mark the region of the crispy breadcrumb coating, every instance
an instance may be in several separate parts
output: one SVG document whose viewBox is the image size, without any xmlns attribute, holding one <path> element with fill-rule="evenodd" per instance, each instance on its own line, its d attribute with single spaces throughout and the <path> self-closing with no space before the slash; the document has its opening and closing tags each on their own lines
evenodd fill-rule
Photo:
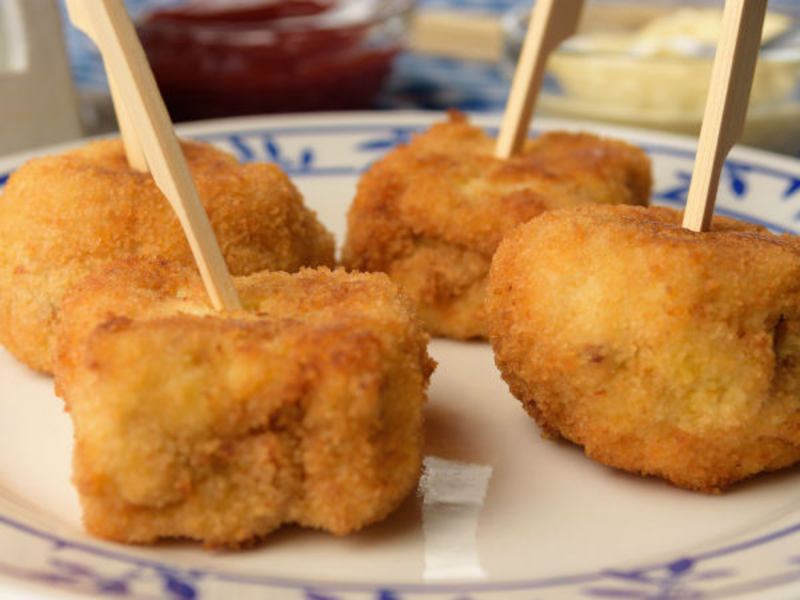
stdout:
<svg viewBox="0 0 800 600">
<path fill-rule="evenodd" d="M 0 198 L 0 343 L 34 370 L 51 373 L 55 326 L 59 319 L 61 297 L 73 282 L 111 260 L 136 255 L 158 255 L 186 264 L 195 264 L 178 219 L 150 176 L 129 169 L 120 140 L 93 142 L 81 148 L 27 162 L 11 175 Z M 240 164 L 233 156 L 202 142 L 182 142 L 189 167 L 231 273 L 239 276 L 262 270 L 296 271 L 303 266 L 334 266 L 334 240 L 304 203 L 301 195 L 277 166 L 263 163 Z"/>
<path fill-rule="evenodd" d="M 428 330 L 434 335 L 462 339 L 489 336 L 484 306 L 486 278 L 493 253 L 503 236 L 516 226 L 550 209 L 592 203 L 647 204 L 651 187 L 650 163 L 644 152 L 621 141 L 605 140 L 586 133 L 551 132 L 527 141 L 522 152 L 507 161 L 493 158 L 494 140 L 460 114 L 452 111 L 448 122 L 439 123 L 386 155 L 363 175 L 348 215 L 348 230 L 342 257 L 343 264 L 350 269 L 387 272 L 412 297 Z"/>
<path fill-rule="evenodd" d="M 547 213 L 516 229 L 501 244 L 492 263 L 487 301 L 495 359 L 510 389 L 549 436 L 561 436 L 584 447 L 586 454 L 604 464 L 637 473 L 662 477 L 681 487 L 708 492 L 717 491 L 754 474 L 789 466 L 800 460 L 800 246 L 796 237 L 772 235 L 762 227 L 717 216 L 710 232 L 696 233 L 680 227 L 681 213 L 665 208 L 593 206 Z"/>
<path fill-rule="evenodd" d="M 131 543 L 149 543 L 161 538 L 185 537 L 204 541 L 206 545 L 236 547 L 266 535 L 284 523 L 296 523 L 344 535 L 384 518 L 416 487 L 423 453 L 422 407 L 433 364 L 426 351 L 427 338 L 411 304 L 384 275 L 305 269 L 296 274 L 263 272 L 234 280 L 246 310 L 219 314 L 210 308 L 198 276 L 189 268 L 163 262 L 132 259 L 114 263 L 77 283 L 65 296 L 55 363 L 56 391 L 64 398 L 75 427 L 74 475 L 87 530 L 96 536 Z"/>
</svg>

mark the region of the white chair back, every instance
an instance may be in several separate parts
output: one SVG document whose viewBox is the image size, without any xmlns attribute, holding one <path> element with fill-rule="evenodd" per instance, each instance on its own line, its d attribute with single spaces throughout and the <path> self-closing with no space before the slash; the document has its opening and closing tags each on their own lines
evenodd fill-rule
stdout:
<svg viewBox="0 0 800 600">
<path fill-rule="evenodd" d="M 84 135 L 64 42 L 58 6 L 55 0 L 0 0 L 0 155 L 16 151 L 78 138 Z"/>
</svg>

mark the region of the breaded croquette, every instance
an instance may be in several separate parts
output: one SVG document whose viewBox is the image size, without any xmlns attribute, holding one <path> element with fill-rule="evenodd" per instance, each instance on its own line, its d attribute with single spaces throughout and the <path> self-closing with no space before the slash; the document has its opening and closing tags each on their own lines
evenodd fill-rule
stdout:
<svg viewBox="0 0 800 600">
<path fill-rule="evenodd" d="M 78 489 L 87 531 L 99 537 L 131 543 L 149 543 L 161 538 L 190 538 L 204 541 L 206 545 L 236 547 L 266 535 L 287 522 L 344 535 L 384 518 L 414 489 L 419 477 L 423 449 L 422 408 L 433 362 L 427 355 L 427 337 L 410 303 L 384 275 L 305 269 L 296 274 L 263 272 L 233 279 L 246 310 L 219 314 L 210 308 L 198 275 L 190 268 L 140 258 L 113 263 L 77 283 L 65 296 L 55 362 L 56 390 L 64 399 L 75 427 L 74 482 Z"/>
<path fill-rule="evenodd" d="M 666 208 L 594 206 L 547 213 L 516 229 L 499 246 L 490 271 L 487 307 L 496 362 L 511 390 L 549 436 L 560 436 L 584 447 L 587 455 L 604 464 L 636 473 L 661 477 L 681 487 L 712 493 L 760 472 L 784 468 L 800 460 L 800 245 L 794 236 L 776 236 L 759 226 L 716 216 L 710 232 L 698 233 L 681 228 L 681 212 Z"/>
<path fill-rule="evenodd" d="M 195 264 L 185 235 L 174 212 L 153 181 L 151 175 L 130 170 L 120 140 L 99 141 L 62 154 L 30 160 L 11 175 L 0 199 L 0 342 L 20 360 L 38 371 L 51 373 L 55 326 L 59 319 L 61 297 L 72 283 L 113 259 L 137 255 L 158 255 L 186 264 Z M 204 143 L 183 141 L 185 156 L 229 268 L 235 276 L 266 270 L 296 271 L 303 266 L 334 266 L 334 239 L 305 205 L 299 192 L 277 166 L 263 163 L 239 164 L 235 157 Z"/>
<path fill-rule="evenodd" d="M 516 226 L 547 210 L 589 203 L 618 203 L 647 204 L 651 187 L 650 163 L 644 152 L 621 141 L 605 140 L 586 133 L 551 132 L 527 141 L 522 152 L 507 161 L 493 158 L 494 140 L 459 113 L 451 112 L 449 121 L 433 125 L 428 131 L 414 137 L 410 144 L 398 147 L 370 168 L 362 178 L 348 216 L 348 233 L 343 249 L 343 264 L 350 269 L 385 272 L 412 297 L 430 334 L 460 339 L 489 336 L 484 307 L 486 278 L 493 253 L 503 236 Z"/>
</svg>

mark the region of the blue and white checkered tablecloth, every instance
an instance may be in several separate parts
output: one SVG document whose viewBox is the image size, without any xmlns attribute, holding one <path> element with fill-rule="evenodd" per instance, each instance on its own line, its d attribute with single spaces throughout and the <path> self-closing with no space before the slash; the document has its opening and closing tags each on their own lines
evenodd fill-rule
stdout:
<svg viewBox="0 0 800 600">
<path fill-rule="evenodd" d="M 387 109 L 413 109 L 436 110 L 455 108 L 466 111 L 502 111 L 507 97 L 509 82 L 497 64 L 483 62 L 423 56 L 407 52 L 397 60 L 394 71 L 383 93 L 376 99 L 376 108 Z"/>
<path fill-rule="evenodd" d="M 399 58 L 385 91 L 377 100 L 377 108 L 404 109 L 428 109 L 437 110 L 455 108 L 467 111 L 502 111 L 507 98 L 510 82 L 498 63 L 437 57 L 417 54 L 409 52 Z M 488 18 L 497 18 L 521 0 L 418 0 L 418 10 L 461 10 L 473 13 L 485 13 Z"/>
<path fill-rule="evenodd" d="M 503 12 L 520 0 L 418 0 L 418 6 L 422 9 L 444 9 L 467 10 L 494 13 L 499 14 Z"/>
</svg>

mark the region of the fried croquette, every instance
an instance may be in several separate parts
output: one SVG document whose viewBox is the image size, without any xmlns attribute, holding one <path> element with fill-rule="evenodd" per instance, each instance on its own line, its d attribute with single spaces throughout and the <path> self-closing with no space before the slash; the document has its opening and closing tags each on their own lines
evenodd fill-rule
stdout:
<svg viewBox="0 0 800 600">
<path fill-rule="evenodd" d="M 112 263 L 77 283 L 65 296 L 56 352 L 55 371 L 57 393 L 63 397 L 74 424 L 74 482 L 79 492 L 86 530 L 95 536 L 130 543 L 149 543 L 161 538 L 190 538 L 204 541 L 207 546 L 236 547 L 267 535 L 284 523 L 294 523 L 343 535 L 385 518 L 416 486 L 423 452 L 422 408 L 433 362 L 427 355 L 427 337 L 410 302 L 385 275 L 305 269 L 296 274 L 264 272 L 234 279 L 245 310 L 218 314 L 210 308 L 198 276 L 190 268 L 141 258 Z"/>
<path fill-rule="evenodd" d="M 12 173 L 0 197 L 0 344 L 33 369 L 51 373 L 55 326 L 59 319 L 61 297 L 72 283 L 111 260 L 136 255 L 158 255 L 186 264 L 195 263 L 177 217 L 149 175 L 129 169 L 120 140 L 93 142 L 84 147 L 53 156 L 31 160 Z M 236 158 L 206 143 L 183 141 L 184 153 L 230 271 L 237 276 L 264 270 L 297 271 L 301 266 L 334 266 L 334 238 L 304 204 L 300 193 L 277 166 L 263 163 L 239 164 Z"/>
<path fill-rule="evenodd" d="M 492 157 L 495 141 L 457 112 L 451 112 L 448 122 L 439 123 L 386 155 L 363 175 L 348 215 L 348 229 L 342 255 L 342 264 L 351 269 L 385 272 L 412 297 L 428 330 L 433 335 L 461 339 L 489 337 L 484 305 L 487 275 L 493 253 L 503 236 L 516 226 L 550 209 L 592 203 L 648 204 L 651 186 L 650 162 L 643 151 L 620 141 L 606 140 L 584 133 L 551 132 L 527 141 L 522 152 L 506 161 Z"/>
<path fill-rule="evenodd" d="M 562 437 L 584 447 L 586 454 L 603 464 L 636 473 L 661 477 L 680 487 L 707 492 L 717 492 L 746 477 L 792 465 L 800 459 L 800 246 L 795 236 L 777 236 L 756 225 L 716 216 L 710 232 L 697 233 L 681 228 L 681 212 L 666 208 L 594 206 L 546 213 L 513 231 L 499 246 L 490 271 L 487 304 L 495 360 L 510 389 L 548 435 Z"/>
</svg>

